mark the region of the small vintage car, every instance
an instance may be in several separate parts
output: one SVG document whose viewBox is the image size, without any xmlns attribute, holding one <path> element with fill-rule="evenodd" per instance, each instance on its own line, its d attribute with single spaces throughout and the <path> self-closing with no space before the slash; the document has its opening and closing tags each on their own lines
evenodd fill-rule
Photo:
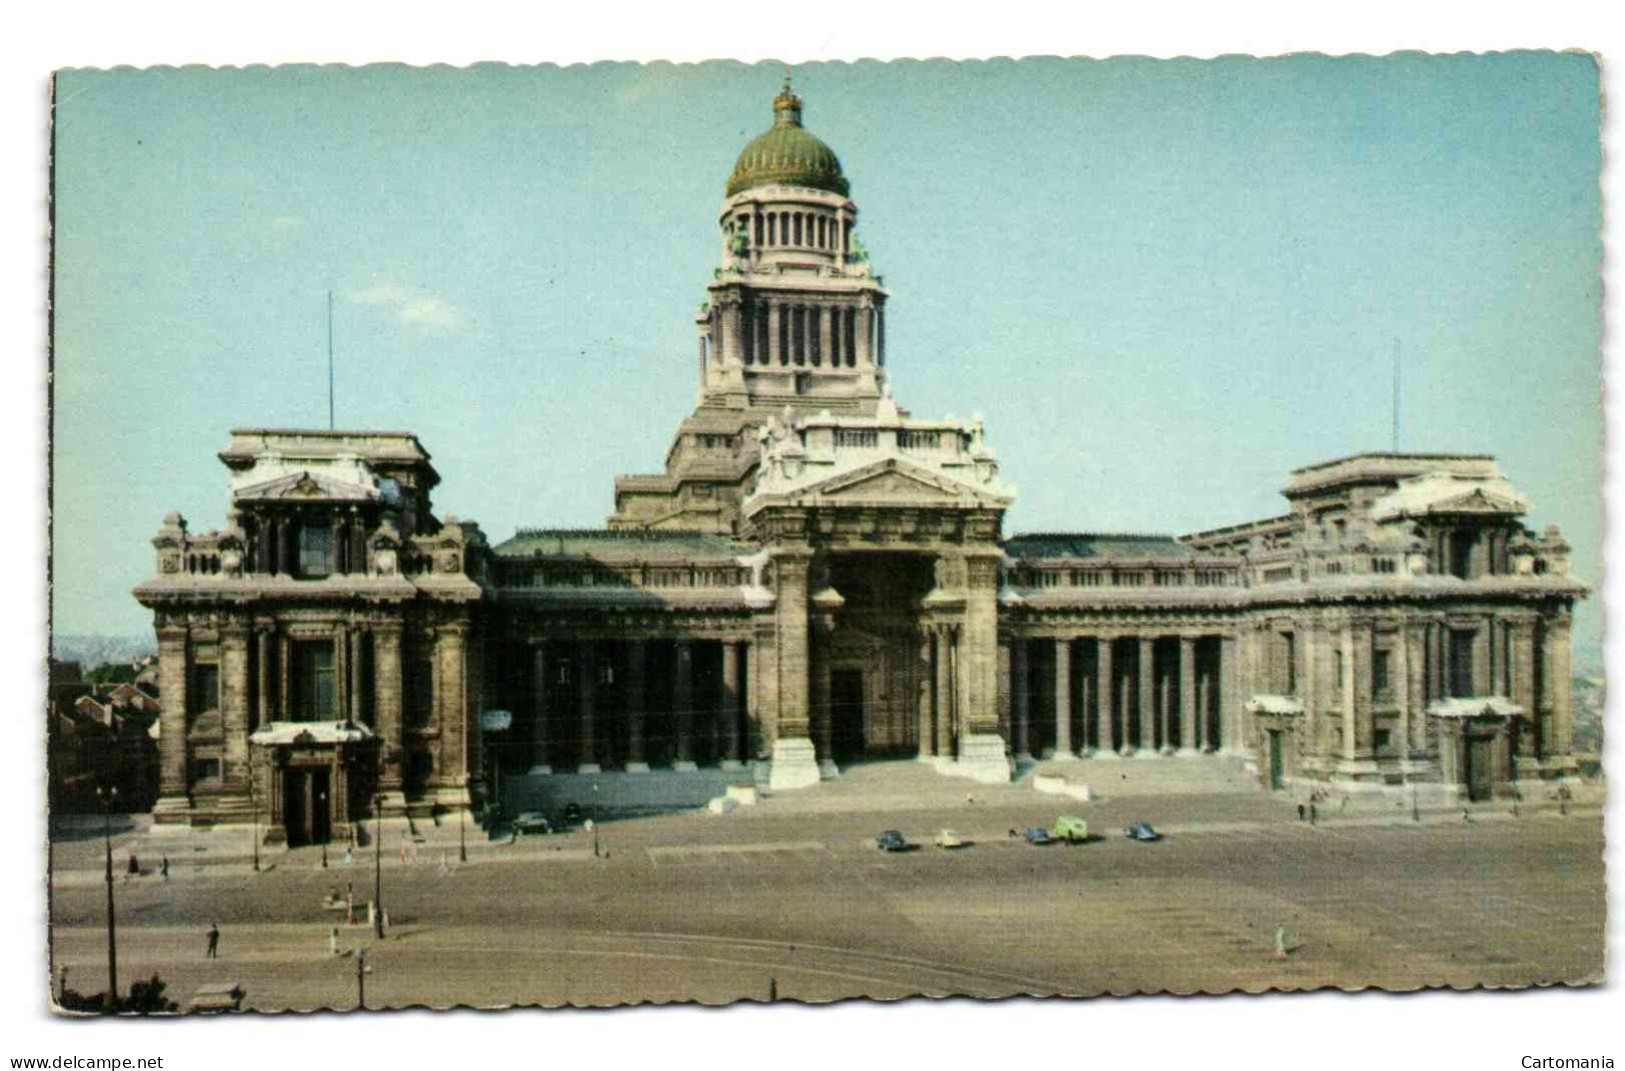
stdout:
<svg viewBox="0 0 1625 1071">
<path fill-rule="evenodd" d="M 1056 843 L 1057 839 L 1050 830 L 1043 827 L 1030 827 L 1025 832 L 1025 839 L 1028 844 L 1042 846 Z"/>
<path fill-rule="evenodd" d="M 947 849 L 955 849 L 964 847 L 969 843 L 951 829 L 943 828 L 936 833 L 934 843 L 937 847 Z"/>
<path fill-rule="evenodd" d="M 907 841 L 899 831 L 893 830 L 886 830 L 879 834 L 876 839 L 877 848 L 883 851 L 897 852 L 907 850 L 909 846 Z"/>
<path fill-rule="evenodd" d="M 530 811 L 519 814 L 513 821 L 512 826 L 515 833 L 524 835 L 537 834 L 543 835 L 552 833 L 552 825 L 541 812 Z"/>
<path fill-rule="evenodd" d="M 1089 839 L 1089 830 L 1087 821 L 1081 817 L 1066 815 L 1058 816 L 1051 832 L 1054 839 L 1070 843 L 1086 843 Z"/>
<path fill-rule="evenodd" d="M 1153 842 L 1162 839 L 1162 835 L 1146 822 L 1136 822 L 1125 829 L 1125 835 L 1128 839 L 1139 842 Z"/>
</svg>

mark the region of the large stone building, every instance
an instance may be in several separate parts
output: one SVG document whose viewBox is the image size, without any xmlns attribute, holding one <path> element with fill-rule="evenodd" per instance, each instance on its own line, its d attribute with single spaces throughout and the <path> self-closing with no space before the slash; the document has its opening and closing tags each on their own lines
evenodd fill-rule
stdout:
<svg viewBox="0 0 1625 1071">
<path fill-rule="evenodd" d="M 435 517 L 429 496 L 439 477 L 410 433 L 238 430 L 220 457 L 232 474 L 227 528 L 199 535 L 171 515 L 156 538 L 158 573 L 135 593 L 156 615 L 163 679 L 161 821 L 241 821 L 256 807 L 276 838 L 319 839 L 351 817 L 464 807 L 484 794 L 491 774 L 748 768 L 776 790 L 812 786 L 857 758 L 900 755 L 983 781 L 1006 780 L 1029 759 L 1247 755 L 1268 788 L 1313 782 L 1362 787 L 1428 782 L 1475 799 L 1572 770 L 1570 613 L 1586 588 L 1568 576 L 1569 548 L 1554 527 L 1539 536 L 1521 524 L 1527 504 L 1487 456 L 1371 453 L 1291 472 L 1282 516 L 1178 537 L 1076 533 L 1004 536 L 1004 515 L 1014 500 L 981 421 L 918 419 L 893 400 L 886 377 L 886 298 L 853 235 L 858 213 L 836 155 L 801 125 L 801 102 L 787 87 L 773 102 L 774 126 L 740 153 L 719 216 L 721 260 L 697 320 L 699 403 L 675 434 L 661 474 L 617 478 L 613 515 L 601 530 L 526 529 L 491 547 L 475 523 Z"/>
</svg>

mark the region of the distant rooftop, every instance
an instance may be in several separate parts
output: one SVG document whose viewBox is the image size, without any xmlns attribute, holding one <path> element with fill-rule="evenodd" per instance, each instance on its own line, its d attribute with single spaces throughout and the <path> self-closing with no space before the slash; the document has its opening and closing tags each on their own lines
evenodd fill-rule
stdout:
<svg viewBox="0 0 1625 1071">
<path fill-rule="evenodd" d="M 731 557 L 750 552 L 751 548 L 737 540 L 721 535 L 696 531 L 668 530 L 571 529 L 520 528 L 514 536 L 493 548 L 496 555 L 507 557 L 564 556 L 629 559 Z"/>
<path fill-rule="evenodd" d="M 1461 453 L 1366 452 L 1292 469 L 1283 493 L 1288 497 L 1349 483 L 1374 483 L 1391 482 L 1432 472 L 1446 472 L 1466 476 L 1499 476 L 1492 455 Z"/>
<path fill-rule="evenodd" d="M 1006 541 L 1005 550 L 1011 557 L 1027 559 L 1074 558 L 1186 558 L 1192 555 L 1191 549 L 1180 543 L 1171 535 L 1134 533 L 1033 533 L 1014 536 Z"/>
</svg>

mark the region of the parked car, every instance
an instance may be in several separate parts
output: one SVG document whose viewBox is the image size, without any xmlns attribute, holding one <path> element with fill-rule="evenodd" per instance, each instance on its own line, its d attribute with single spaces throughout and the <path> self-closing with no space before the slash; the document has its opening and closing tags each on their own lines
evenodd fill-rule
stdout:
<svg viewBox="0 0 1625 1071">
<path fill-rule="evenodd" d="M 940 829 L 934 839 L 935 845 L 940 848 L 949 849 L 963 848 L 968 843 L 954 831 L 947 828 Z"/>
<path fill-rule="evenodd" d="M 1153 842 L 1162 839 L 1162 835 L 1154 830 L 1149 824 L 1142 822 L 1136 822 L 1125 829 L 1125 835 L 1128 839 L 1141 842 Z"/>
<path fill-rule="evenodd" d="M 1026 842 L 1032 845 L 1041 846 L 1055 843 L 1057 839 L 1048 829 L 1041 827 L 1031 827 L 1026 830 L 1025 835 Z"/>
<path fill-rule="evenodd" d="M 581 807 L 577 804 L 573 802 L 566 804 L 562 812 L 562 818 L 565 823 L 574 824 L 581 822 L 583 817 L 583 813 Z"/>
<path fill-rule="evenodd" d="M 530 811 L 521 813 L 514 819 L 512 826 L 516 833 L 523 834 L 548 834 L 552 832 L 551 824 L 542 812 Z"/>
<path fill-rule="evenodd" d="M 878 849 L 885 851 L 906 851 L 910 845 L 899 831 L 893 830 L 885 830 L 876 839 Z"/>
<path fill-rule="evenodd" d="M 1086 843 L 1089 838 L 1088 822 L 1081 817 L 1066 815 L 1058 816 L 1051 832 L 1054 839 L 1071 843 Z"/>
</svg>

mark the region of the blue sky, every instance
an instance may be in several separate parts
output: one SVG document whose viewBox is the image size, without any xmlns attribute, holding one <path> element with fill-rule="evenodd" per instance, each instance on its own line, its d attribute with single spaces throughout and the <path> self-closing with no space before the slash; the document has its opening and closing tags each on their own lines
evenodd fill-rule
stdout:
<svg viewBox="0 0 1625 1071">
<path fill-rule="evenodd" d="M 1394 339 L 1404 350 L 1403 449 L 1491 452 L 1534 504 L 1530 524 L 1559 523 L 1576 547 L 1576 572 L 1599 582 L 1602 544 L 1598 79 L 1590 56 L 1530 53 L 1499 56 L 810 64 L 796 70 L 808 126 L 840 155 L 861 212 L 859 230 L 889 288 L 888 358 L 898 399 L 921 415 L 982 413 L 1019 497 L 1006 530 L 1192 530 L 1281 513 L 1279 489 L 1291 467 L 1389 445 Z M 416 430 L 443 473 L 438 510 L 477 518 L 499 540 L 519 525 L 597 526 L 610 511 L 614 474 L 658 470 L 672 431 L 694 402 L 692 316 L 720 251 L 714 220 L 735 155 L 768 122 L 782 66 L 694 66 L 160 69 L 63 73 L 56 116 L 55 627 L 62 632 L 141 632 L 151 620 L 127 594 L 154 566 L 149 540 L 171 509 L 202 530 L 224 522 L 226 475 L 215 456 L 233 425 L 326 425 L 326 293 L 335 292 L 339 425 Z M 1579 614 L 1577 640 L 1600 638 L 1600 596 Z"/>
</svg>

